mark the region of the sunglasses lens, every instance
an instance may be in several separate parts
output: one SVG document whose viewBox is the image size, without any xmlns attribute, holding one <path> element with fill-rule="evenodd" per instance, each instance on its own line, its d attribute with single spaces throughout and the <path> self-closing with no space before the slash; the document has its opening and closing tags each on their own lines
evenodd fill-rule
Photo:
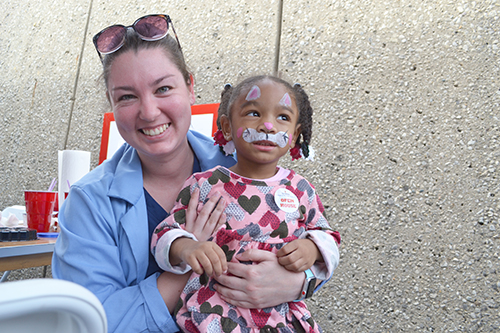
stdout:
<svg viewBox="0 0 500 333">
<path fill-rule="evenodd" d="M 136 22 L 134 26 L 135 31 L 145 40 L 157 40 L 163 38 L 167 34 L 168 28 L 168 23 L 166 19 L 162 16 L 158 16 L 150 16 L 143 18 Z"/>
<path fill-rule="evenodd" d="M 122 45 L 126 32 L 126 28 L 122 26 L 111 26 L 102 32 L 99 36 L 97 42 L 97 50 L 103 54 L 107 54 L 111 53 L 115 51 Z"/>
</svg>

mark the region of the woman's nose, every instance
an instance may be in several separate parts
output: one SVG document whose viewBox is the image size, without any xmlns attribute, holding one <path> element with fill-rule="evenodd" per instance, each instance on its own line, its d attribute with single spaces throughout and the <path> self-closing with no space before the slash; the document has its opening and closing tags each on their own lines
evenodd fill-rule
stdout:
<svg viewBox="0 0 500 333">
<path fill-rule="evenodd" d="M 145 121 L 150 122 L 154 121 L 159 114 L 161 113 L 156 104 L 151 98 L 147 98 L 142 100 L 140 112 L 140 119 Z"/>
</svg>

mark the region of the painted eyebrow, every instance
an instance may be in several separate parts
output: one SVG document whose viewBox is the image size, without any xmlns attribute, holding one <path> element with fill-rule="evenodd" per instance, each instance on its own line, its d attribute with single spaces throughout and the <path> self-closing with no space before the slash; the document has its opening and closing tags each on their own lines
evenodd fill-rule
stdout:
<svg viewBox="0 0 500 333">
<path fill-rule="evenodd" d="M 259 103 L 257 101 L 253 100 L 249 101 L 247 101 L 243 103 L 240 107 L 242 109 L 250 105 L 257 106 L 259 106 Z"/>
<path fill-rule="evenodd" d="M 293 114 L 295 113 L 293 109 L 291 107 L 280 105 L 282 109 L 286 110 Z"/>
<path fill-rule="evenodd" d="M 257 106 L 261 105 L 255 100 L 251 100 L 253 101 L 247 101 L 243 103 L 240 107 L 241 108 L 245 108 L 247 106 L 252 105 Z M 279 106 L 282 108 L 282 109 L 287 111 L 293 114 L 294 114 L 294 110 L 290 107 L 282 105 Z"/>
<path fill-rule="evenodd" d="M 291 114 L 293 114 L 291 115 L 295 114 L 295 110 L 288 106 L 282 105 L 280 103 L 279 107 L 283 110 L 287 111 Z M 300 114 L 300 112 L 297 113 Z"/>
</svg>

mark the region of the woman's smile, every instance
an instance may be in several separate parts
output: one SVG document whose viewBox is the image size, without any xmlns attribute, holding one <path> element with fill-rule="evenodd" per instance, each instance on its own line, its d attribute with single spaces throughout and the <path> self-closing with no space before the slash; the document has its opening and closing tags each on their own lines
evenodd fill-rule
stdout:
<svg viewBox="0 0 500 333">
<path fill-rule="evenodd" d="M 145 129 L 147 128 L 140 129 L 141 132 L 147 136 L 154 136 L 159 135 L 166 131 L 167 128 L 169 128 L 170 124 L 164 124 L 152 129 Z"/>
</svg>

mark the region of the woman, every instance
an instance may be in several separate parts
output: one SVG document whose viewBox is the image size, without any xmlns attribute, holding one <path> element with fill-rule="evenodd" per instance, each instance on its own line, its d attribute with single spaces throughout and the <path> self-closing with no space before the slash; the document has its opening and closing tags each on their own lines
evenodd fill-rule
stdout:
<svg viewBox="0 0 500 333">
<path fill-rule="evenodd" d="M 160 271 L 148 250 L 154 227 L 167 216 L 184 182 L 192 173 L 209 169 L 217 165 L 231 166 L 236 161 L 223 155 L 210 139 L 189 130 L 191 113 L 190 108 L 195 101 L 192 75 L 188 72 L 174 28 L 175 39 L 167 34 L 171 21 L 167 15 L 151 15 L 139 19 L 130 27 L 116 26 L 108 27 L 93 38 L 103 65 L 106 94 L 113 110 L 117 126 L 126 143 L 108 160 L 71 186 L 70 193 L 59 214 L 60 234 L 56 243 L 52 265 L 53 277 L 80 283 L 94 293 L 105 306 L 109 332 L 175 332 L 179 330 L 171 314 L 189 275 L 176 275 Z M 235 263 L 228 264 L 228 274 L 220 276 L 218 291 L 223 299 L 236 306 L 250 308 L 264 308 L 297 299 L 304 284 L 305 274 L 289 272 L 278 263 L 275 255 L 267 251 L 251 250 L 239 257 L 240 261 L 254 261 L 254 265 Z M 218 202 L 214 196 L 197 217 L 194 205 L 187 213 L 187 228 L 201 239 L 206 239 L 225 218 L 222 214 L 224 202 Z M 202 230 L 193 230 L 193 225 L 203 225 Z M 269 281 L 289 281 L 286 284 Z M 193 202 L 198 202 L 195 194 Z"/>
</svg>

